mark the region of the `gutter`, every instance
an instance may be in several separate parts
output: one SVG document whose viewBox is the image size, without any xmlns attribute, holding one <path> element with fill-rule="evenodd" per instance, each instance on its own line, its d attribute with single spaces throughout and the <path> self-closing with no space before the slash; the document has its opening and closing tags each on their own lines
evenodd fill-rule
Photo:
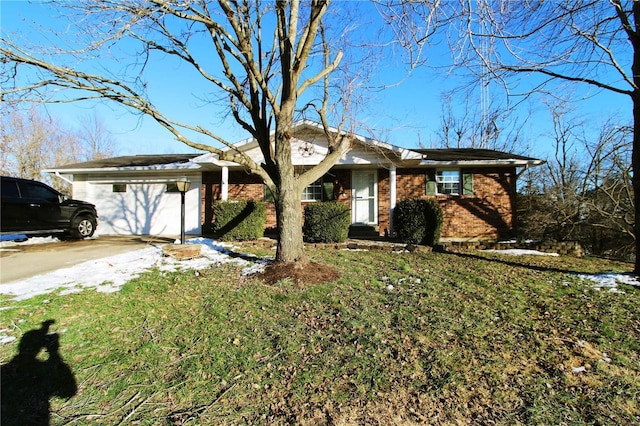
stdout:
<svg viewBox="0 0 640 426">
<path fill-rule="evenodd" d="M 533 166 L 541 165 L 545 162 L 541 160 L 526 161 L 528 160 L 509 159 L 511 160 L 458 160 L 448 161 L 424 160 L 420 162 L 420 166 L 436 166 L 434 167 L 443 166 L 508 166 L 523 167 L 527 168 Z"/>
<path fill-rule="evenodd" d="M 73 185 L 73 181 L 61 175 L 60 172 L 56 171 L 55 170 L 54 175 L 67 183 L 71 185 Z"/>
</svg>

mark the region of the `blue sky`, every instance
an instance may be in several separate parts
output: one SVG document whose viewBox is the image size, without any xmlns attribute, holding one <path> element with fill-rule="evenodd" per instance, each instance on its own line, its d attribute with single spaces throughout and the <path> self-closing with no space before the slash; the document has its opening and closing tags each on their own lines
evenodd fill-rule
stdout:
<svg viewBox="0 0 640 426">
<path fill-rule="evenodd" d="M 373 136 L 381 140 L 404 147 L 438 146 L 435 132 L 438 128 L 442 110 L 442 94 L 462 84 L 460 79 L 444 71 L 426 67 L 418 68 L 408 77 L 399 57 L 389 57 L 380 62 L 375 81 L 387 83 L 401 82 L 385 89 L 372 91 L 366 94 L 358 118 L 364 127 L 373 131 Z M 190 148 L 174 140 L 172 135 L 151 120 L 112 104 L 85 103 L 69 105 L 50 105 L 46 107 L 52 116 L 69 126 L 76 126 L 81 117 L 95 113 L 111 131 L 117 141 L 118 154 L 126 155 L 139 154 L 192 152 Z M 190 72 L 186 66 L 170 62 L 162 62 L 153 65 L 149 79 L 154 102 L 169 116 L 190 119 L 215 130 L 232 142 L 244 139 L 249 135 L 238 129 L 231 117 L 223 118 L 223 111 L 203 102 L 200 96 L 196 98 L 184 94 L 199 94 L 203 87 L 192 84 L 196 80 L 186 76 Z M 49 9 L 40 2 L 4 1 L 0 2 L 0 26 L 4 35 L 18 31 L 25 40 L 53 40 L 45 31 L 32 29 L 52 25 L 61 29 L 62 22 L 53 18 Z M 587 89 L 573 86 L 576 96 L 590 95 L 590 100 L 574 104 L 576 114 L 592 123 L 604 121 L 611 113 L 630 118 L 630 101 L 625 96 L 591 92 Z M 526 128 L 527 143 L 519 153 L 545 159 L 551 149 L 547 135 L 551 133 L 550 118 L 540 98 L 534 98 L 532 103 L 523 105 L 523 110 L 533 111 Z M 431 65 L 447 64 L 449 54 L 443 42 L 435 45 L 428 53 Z M 126 64 L 112 62 L 107 58 L 100 58 L 101 64 L 105 68 L 122 67 Z M 490 96 L 502 96 L 498 88 L 491 88 Z M 464 96 L 456 100 L 462 104 Z"/>
</svg>

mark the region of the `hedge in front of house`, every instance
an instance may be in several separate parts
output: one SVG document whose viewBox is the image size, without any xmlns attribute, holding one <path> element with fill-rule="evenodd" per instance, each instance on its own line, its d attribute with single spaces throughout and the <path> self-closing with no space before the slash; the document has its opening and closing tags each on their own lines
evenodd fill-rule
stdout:
<svg viewBox="0 0 640 426">
<path fill-rule="evenodd" d="M 307 204 L 304 209 L 304 222 L 303 231 L 305 241 L 314 243 L 319 242 L 329 243 L 332 242 L 342 242 L 346 241 L 351 221 L 351 215 L 349 206 L 343 203 L 332 201 L 327 202 L 320 202 Z"/>
<path fill-rule="evenodd" d="M 266 206 L 262 203 L 251 200 L 247 201 L 242 200 L 232 201 L 215 201 L 212 206 L 213 215 L 214 221 L 212 225 L 212 231 L 215 238 L 224 241 L 237 241 L 257 239 L 263 236 L 266 220 Z"/>
<path fill-rule="evenodd" d="M 423 199 L 415 198 L 400 200 L 397 204 L 394 210 L 393 216 L 395 233 L 397 238 L 405 243 L 433 245 L 437 244 L 439 240 L 443 222 L 443 213 L 436 199 Z"/>
<path fill-rule="evenodd" d="M 443 212 L 437 200 L 433 198 L 421 200 L 424 204 L 425 226 L 425 235 L 423 243 L 430 246 L 434 246 L 439 243 L 441 233 L 443 226 Z"/>
</svg>

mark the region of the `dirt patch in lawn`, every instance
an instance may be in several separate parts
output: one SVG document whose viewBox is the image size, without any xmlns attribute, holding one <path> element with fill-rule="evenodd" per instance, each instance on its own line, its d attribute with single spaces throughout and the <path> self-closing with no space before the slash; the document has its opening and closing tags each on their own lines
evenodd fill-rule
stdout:
<svg viewBox="0 0 640 426">
<path fill-rule="evenodd" d="M 282 262 L 275 262 L 266 267 L 265 271 L 255 275 L 267 284 L 273 285 L 285 279 L 289 279 L 297 286 L 302 287 L 306 285 L 313 285 L 333 281 L 339 278 L 340 274 L 333 266 L 312 262 L 297 263 L 297 262 L 286 263 Z"/>
</svg>

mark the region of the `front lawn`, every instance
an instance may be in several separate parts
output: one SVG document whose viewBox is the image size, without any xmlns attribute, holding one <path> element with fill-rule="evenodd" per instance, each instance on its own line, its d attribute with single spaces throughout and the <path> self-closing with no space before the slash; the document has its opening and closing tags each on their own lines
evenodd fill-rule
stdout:
<svg viewBox="0 0 640 426">
<path fill-rule="evenodd" d="M 325 250 L 309 252 L 312 261 L 334 265 L 341 275 L 335 282 L 302 287 L 286 279 L 274 287 L 241 275 L 239 268 L 229 263 L 207 270 L 183 272 L 150 272 L 126 284 L 120 292 L 107 294 L 90 291 L 62 296 L 48 295 L 17 302 L 2 297 L 0 329 L 17 340 L 0 346 L 0 359 L 4 365 L 17 354 L 22 335 L 47 320 L 56 320 L 49 330 L 59 333 L 59 354 L 72 371 L 77 388 L 73 397 L 51 399 L 51 424 L 456 424 L 635 424 L 640 420 L 640 288 L 620 284 L 618 293 L 594 289 L 593 283 L 581 280 L 576 273 L 628 272 L 633 265 L 600 260 L 530 256 L 514 257 L 478 252 L 463 254 Z M 32 402 L 19 402 L 28 412 Z M 11 425 L 11 419 L 2 418 L 3 425 Z"/>
</svg>

